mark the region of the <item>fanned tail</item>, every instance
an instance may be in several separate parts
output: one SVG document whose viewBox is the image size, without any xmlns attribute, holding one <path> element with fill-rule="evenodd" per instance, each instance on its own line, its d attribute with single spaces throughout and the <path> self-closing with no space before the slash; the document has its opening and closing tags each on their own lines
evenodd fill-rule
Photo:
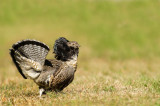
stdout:
<svg viewBox="0 0 160 106">
<path fill-rule="evenodd" d="M 35 40 L 23 40 L 18 42 L 14 44 L 13 45 L 11 50 L 10 48 L 10 54 L 12 58 L 12 59 L 21 75 L 23 76 L 23 78 L 27 79 L 27 76 L 25 71 L 30 71 L 28 70 L 34 69 L 36 71 L 41 71 L 42 68 L 44 64 L 45 60 L 46 57 L 49 51 L 49 47 L 43 43 L 40 42 Z M 29 74 L 28 76 L 30 76 Z"/>
</svg>

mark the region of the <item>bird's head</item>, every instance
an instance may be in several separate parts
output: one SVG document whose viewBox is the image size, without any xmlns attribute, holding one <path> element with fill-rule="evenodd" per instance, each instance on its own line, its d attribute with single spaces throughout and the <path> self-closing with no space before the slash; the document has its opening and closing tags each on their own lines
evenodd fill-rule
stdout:
<svg viewBox="0 0 160 106">
<path fill-rule="evenodd" d="M 75 41 L 70 41 L 63 37 L 58 38 L 55 42 L 54 47 L 53 46 L 54 52 L 52 53 L 55 53 L 55 58 L 59 60 L 66 61 L 70 59 L 72 59 L 73 56 L 77 55 L 77 57 L 79 53 L 79 49 L 80 45 Z"/>
<path fill-rule="evenodd" d="M 71 48 L 75 49 L 79 49 L 80 45 L 75 41 L 71 41 L 67 42 L 67 45 Z"/>
</svg>

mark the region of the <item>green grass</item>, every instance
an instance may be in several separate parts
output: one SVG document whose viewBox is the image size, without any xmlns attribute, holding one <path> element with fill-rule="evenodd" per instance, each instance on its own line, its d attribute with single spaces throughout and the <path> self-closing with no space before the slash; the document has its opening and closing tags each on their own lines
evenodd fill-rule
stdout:
<svg viewBox="0 0 160 106">
<path fill-rule="evenodd" d="M 111 105 L 160 105 L 160 48 L 160 33 L 159 29 L 160 21 L 160 7 L 159 5 L 160 1 L 156 0 L 133 0 L 129 1 L 125 0 L 120 0 L 116 1 L 110 0 L 78 0 L 74 1 L 56 0 L 53 1 L 49 0 L 45 1 L 39 0 L 0 0 L 0 50 L 0 105 L 42 105 Z M 12 44 L 23 39 L 36 39 L 46 43 L 52 49 L 55 39 L 61 36 L 67 37 L 70 40 L 78 41 L 81 46 L 80 50 L 78 70 L 75 75 L 75 79 L 71 85 L 70 85 L 61 93 L 56 94 L 52 92 L 48 93 L 44 99 L 38 99 L 38 88 L 34 82 L 29 80 L 24 80 L 20 75 L 13 64 L 9 55 L 9 48 L 11 48 Z M 53 56 L 50 52 L 47 58 L 53 58 Z"/>
</svg>

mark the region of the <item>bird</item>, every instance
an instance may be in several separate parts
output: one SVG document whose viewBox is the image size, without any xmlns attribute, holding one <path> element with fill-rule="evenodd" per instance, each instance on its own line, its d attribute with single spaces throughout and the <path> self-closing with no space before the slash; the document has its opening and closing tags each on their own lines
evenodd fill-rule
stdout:
<svg viewBox="0 0 160 106">
<path fill-rule="evenodd" d="M 44 43 L 36 40 L 27 39 L 16 42 L 18 43 L 13 44 L 10 50 L 10 55 L 17 69 L 24 79 L 30 79 L 32 80 L 38 85 L 39 89 L 39 95 L 40 97 L 45 94 L 48 91 L 60 92 L 61 91 L 65 88 L 73 81 L 74 77 L 74 75 L 77 69 L 77 65 L 79 50 L 80 45 L 75 41 L 70 41 L 68 40 L 64 37 L 59 37 L 56 41 L 55 39 L 55 43 L 53 46 L 53 50 L 54 58 L 52 59 L 46 59 L 47 54 L 50 50 L 48 46 Z"/>
</svg>

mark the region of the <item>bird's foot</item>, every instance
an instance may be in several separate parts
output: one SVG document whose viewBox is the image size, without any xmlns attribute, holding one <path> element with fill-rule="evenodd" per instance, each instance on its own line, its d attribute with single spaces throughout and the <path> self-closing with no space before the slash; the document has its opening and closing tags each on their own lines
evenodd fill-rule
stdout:
<svg viewBox="0 0 160 106">
<path fill-rule="evenodd" d="M 39 88 L 39 96 L 41 99 L 43 94 L 44 96 L 46 93 L 44 88 Z"/>
</svg>

